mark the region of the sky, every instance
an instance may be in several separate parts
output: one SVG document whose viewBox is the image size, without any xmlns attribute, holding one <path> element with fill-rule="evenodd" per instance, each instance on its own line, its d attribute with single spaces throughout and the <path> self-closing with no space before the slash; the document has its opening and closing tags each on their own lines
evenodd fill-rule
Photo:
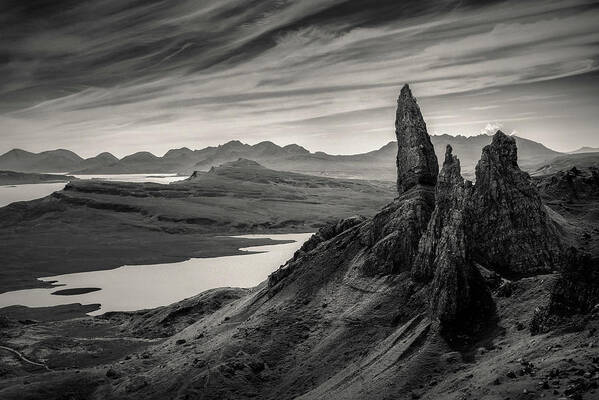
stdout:
<svg viewBox="0 0 599 400">
<path fill-rule="evenodd" d="M 0 5 L 0 154 L 15 147 L 35 152 L 62 147 L 90 157 L 106 150 L 120 157 L 138 151 L 150 151 L 159 156 L 172 148 L 186 147 L 197 149 L 237 139 L 250 145 L 267 139 L 281 145 L 296 143 L 312 150 L 345 155 L 373 150 L 394 139 L 395 103 L 402 84 L 409 83 L 421 106 L 430 134 L 474 135 L 501 130 L 540 142 L 557 151 L 570 151 L 583 146 L 599 146 L 599 0 L 544 1 L 248 0 L 103 0 L 91 2 L 76 0 L 1 0 Z"/>
</svg>

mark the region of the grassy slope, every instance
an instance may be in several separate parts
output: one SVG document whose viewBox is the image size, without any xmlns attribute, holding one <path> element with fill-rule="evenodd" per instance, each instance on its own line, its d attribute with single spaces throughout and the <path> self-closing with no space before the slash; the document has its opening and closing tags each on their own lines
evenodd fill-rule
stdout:
<svg viewBox="0 0 599 400">
<path fill-rule="evenodd" d="M 114 268 L 123 265 L 160 263 L 181 261 L 191 257 L 206 257 L 237 254 L 237 248 L 270 242 L 266 240 L 237 239 L 217 236 L 231 234 L 271 232 L 310 232 L 335 219 L 356 214 L 371 215 L 394 196 L 394 191 L 391 184 L 360 181 L 346 181 L 273 171 L 257 166 L 233 164 L 186 181 L 170 185 L 88 181 L 75 181 L 58 193 L 43 199 L 18 203 L 0 209 L 0 251 L 3 267 L 0 273 L 0 292 L 40 286 L 37 277 L 74 272 Z"/>
<path fill-rule="evenodd" d="M 559 156 L 545 163 L 540 163 L 533 168 L 530 173 L 534 176 L 541 176 L 553 174 L 562 171 L 568 170 L 575 166 L 579 169 L 582 169 L 592 167 L 599 167 L 599 152 L 591 152 L 589 153 L 585 153 L 571 154 Z"/>
</svg>

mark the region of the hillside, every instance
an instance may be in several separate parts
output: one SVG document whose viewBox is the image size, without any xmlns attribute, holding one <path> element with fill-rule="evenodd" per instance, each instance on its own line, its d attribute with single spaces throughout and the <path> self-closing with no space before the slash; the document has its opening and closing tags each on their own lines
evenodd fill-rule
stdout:
<svg viewBox="0 0 599 400">
<path fill-rule="evenodd" d="M 70 151 L 62 149 L 56 150 L 46 151 L 39 153 L 33 153 L 18 149 L 14 149 L 0 156 L 0 169 L 22 172 L 65 172 L 71 170 L 84 160 L 76 154 Z"/>
<path fill-rule="evenodd" d="M 498 131 L 483 149 L 476 170 L 476 186 L 461 178 L 460 160 L 448 145 L 442 159 L 438 161 L 416 100 L 406 84 L 400 93 L 396 119 L 398 196 L 372 216 L 344 218 L 319 229 L 286 264 L 250 292 L 223 287 L 166 307 L 135 313 L 115 313 L 100 317 L 48 323 L 28 328 L 6 318 L 7 344 L 43 361 L 52 371 L 27 372 L 17 368 L 0 390 L 3 398 L 59 398 L 64 393 L 84 398 L 131 399 L 250 399 L 480 399 L 524 399 L 540 397 L 592 398 L 596 395 L 599 365 L 594 338 L 599 327 L 598 224 L 594 219 L 578 225 L 575 211 L 563 214 L 560 177 L 536 183 L 518 167 L 516 140 Z M 233 165 L 197 174 L 182 186 L 234 179 L 239 173 Z M 239 160 L 240 167 L 251 170 L 247 185 L 275 179 L 251 161 Z M 585 175 L 578 184 L 585 185 L 595 179 Z M 599 202 L 593 191 L 583 201 Z M 87 185 L 78 192 L 98 192 Z M 306 178 L 283 177 L 296 182 Z M 62 334 L 76 330 L 79 336 Z"/>
<path fill-rule="evenodd" d="M 333 220 L 358 214 L 370 215 L 395 196 L 389 183 L 330 179 L 270 170 L 253 162 L 239 160 L 172 184 L 110 182 L 89 180 L 72 181 L 61 191 L 39 200 L 16 203 L 0 209 L 0 251 L 3 256 L 3 267 L 0 273 L 0 291 L 39 286 L 35 278 L 51 274 L 112 268 L 124 265 L 181 261 L 193 256 L 236 254 L 239 242 L 219 235 L 268 232 L 311 232 Z"/>
<path fill-rule="evenodd" d="M 564 171 L 572 169 L 574 167 L 581 169 L 593 167 L 599 167 L 599 152 L 587 152 L 583 153 L 562 155 L 554 158 L 545 163 L 542 163 L 532 170 L 530 173 L 535 176 L 553 174 L 560 171 Z"/>
<path fill-rule="evenodd" d="M 599 148 L 595 147 L 584 146 L 574 151 L 568 153 L 571 154 L 590 153 L 594 153 L 599 152 Z"/>
</svg>

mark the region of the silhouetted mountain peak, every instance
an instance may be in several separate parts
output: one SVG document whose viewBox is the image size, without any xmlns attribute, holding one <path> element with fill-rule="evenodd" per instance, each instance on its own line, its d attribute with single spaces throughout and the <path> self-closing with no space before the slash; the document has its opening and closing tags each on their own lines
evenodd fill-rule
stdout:
<svg viewBox="0 0 599 400">
<path fill-rule="evenodd" d="M 193 156 L 194 152 L 188 148 L 186 147 L 180 147 L 182 148 L 168 150 L 164 155 L 163 158 L 168 158 L 185 157 L 189 157 Z"/>
<path fill-rule="evenodd" d="M 151 153 L 146 151 L 142 151 L 123 157 L 122 161 L 147 161 L 154 160 L 158 159 L 158 157 Z"/>
<path fill-rule="evenodd" d="M 230 141 L 218 146 L 218 148 L 222 149 L 233 150 L 239 150 L 243 149 L 247 147 L 252 147 L 249 145 L 245 144 L 238 140 L 232 140 Z"/>
<path fill-rule="evenodd" d="M 112 154 L 108 152 L 102 152 L 93 158 L 105 160 L 109 160 L 118 161 L 118 158 Z"/>
<path fill-rule="evenodd" d="M 296 154 L 307 154 L 311 153 L 308 150 L 301 146 L 296 144 L 290 144 L 283 147 L 283 148 L 287 153 Z"/>
<path fill-rule="evenodd" d="M 7 152 L 0 156 L 0 158 L 19 158 L 30 157 L 36 154 L 26 151 L 22 149 L 15 148 Z"/>
</svg>

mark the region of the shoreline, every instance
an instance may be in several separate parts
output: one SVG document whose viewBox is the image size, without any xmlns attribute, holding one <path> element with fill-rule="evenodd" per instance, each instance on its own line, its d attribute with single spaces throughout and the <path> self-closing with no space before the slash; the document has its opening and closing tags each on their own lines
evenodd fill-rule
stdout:
<svg viewBox="0 0 599 400">
<path fill-rule="evenodd" d="M 41 318 L 45 320 L 59 320 L 87 316 L 94 316 L 101 315 L 107 312 L 134 312 L 144 309 L 153 309 L 171 304 L 167 303 L 160 305 L 151 305 L 133 310 L 108 310 L 96 315 L 89 315 L 101 310 L 101 304 L 96 304 L 99 299 L 90 299 L 90 304 L 75 296 L 110 289 L 99 283 L 98 287 L 89 287 L 95 282 L 88 282 L 68 283 L 68 275 L 81 273 L 79 270 L 71 273 L 66 273 L 67 283 L 60 280 L 60 276 L 40 277 L 35 282 L 39 282 L 42 289 L 55 290 L 51 293 L 44 293 L 43 296 L 57 296 L 68 302 L 70 297 L 74 296 L 73 303 L 33 306 L 29 304 L 13 304 L 0 307 L 0 315 L 14 319 L 23 320 L 37 320 Z M 297 243 L 303 244 L 304 239 L 278 238 L 272 236 L 285 235 L 298 235 L 298 233 L 288 233 L 280 234 L 272 232 L 270 233 L 220 236 L 212 239 L 222 239 L 228 242 L 224 247 L 220 248 L 216 256 L 205 255 L 201 257 L 191 257 L 179 262 L 159 263 L 144 264 L 141 268 L 164 265 L 175 268 L 180 264 L 193 259 L 208 259 L 215 260 L 222 257 L 226 258 L 234 256 L 248 256 L 277 251 L 273 249 L 261 251 L 261 247 L 274 246 Z M 220 287 L 237 287 L 238 285 L 228 285 L 224 284 L 199 290 L 189 295 L 195 296 L 209 290 L 216 289 Z M 118 269 L 125 266 L 120 266 L 113 268 L 103 268 L 88 272 L 108 271 L 112 269 Z M 20 291 L 9 290 L 0 294 Z M 314 233 L 301 233 L 309 236 Z M 272 266 L 276 268 L 279 264 Z M 183 300 L 179 299 L 174 302 Z"/>
</svg>

